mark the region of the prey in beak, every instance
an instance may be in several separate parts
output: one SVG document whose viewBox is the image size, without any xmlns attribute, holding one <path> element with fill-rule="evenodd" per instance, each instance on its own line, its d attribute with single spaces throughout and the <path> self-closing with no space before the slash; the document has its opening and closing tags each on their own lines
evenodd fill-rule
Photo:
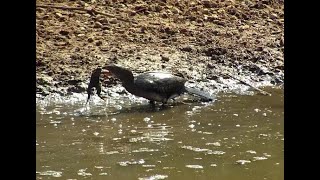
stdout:
<svg viewBox="0 0 320 180">
<path fill-rule="evenodd" d="M 94 70 L 91 75 L 89 85 L 88 83 L 87 93 L 88 95 L 86 103 L 87 104 L 90 98 L 93 93 L 93 88 L 95 88 L 97 92 L 97 94 L 100 98 L 104 100 L 105 98 L 105 97 L 101 95 L 101 87 L 100 76 L 102 76 L 102 78 L 106 78 L 110 76 L 112 74 L 109 71 L 99 67 Z"/>
</svg>

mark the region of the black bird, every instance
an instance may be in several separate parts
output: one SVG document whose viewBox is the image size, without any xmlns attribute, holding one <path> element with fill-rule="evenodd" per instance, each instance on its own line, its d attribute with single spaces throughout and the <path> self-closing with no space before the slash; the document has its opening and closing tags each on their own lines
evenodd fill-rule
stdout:
<svg viewBox="0 0 320 180">
<path fill-rule="evenodd" d="M 150 103 L 159 102 L 166 104 L 169 99 L 172 99 L 186 92 L 190 94 L 199 96 L 204 101 L 212 101 L 213 97 L 206 93 L 197 89 L 185 87 L 186 79 L 179 77 L 167 72 L 147 72 L 134 77 L 132 72 L 126 68 L 114 65 L 108 65 L 98 70 L 97 75 L 103 73 L 106 75 L 113 75 L 121 81 L 124 88 L 130 93 L 134 95 L 148 99 Z M 89 85 L 88 89 L 95 86 L 98 91 L 98 96 L 101 90 L 99 81 L 92 81 L 93 85 Z"/>
</svg>

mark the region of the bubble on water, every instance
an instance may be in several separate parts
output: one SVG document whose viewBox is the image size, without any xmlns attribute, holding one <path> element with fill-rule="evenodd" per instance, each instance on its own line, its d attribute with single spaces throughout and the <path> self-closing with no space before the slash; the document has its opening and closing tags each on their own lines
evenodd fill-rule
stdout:
<svg viewBox="0 0 320 180">
<path fill-rule="evenodd" d="M 260 136 L 264 137 L 268 137 L 268 134 L 259 134 L 259 138 Z"/>
<path fill-rule="evenodd" d="M 116 118 L 111 118 L 111 121 L 114 122 L 116 121 Z"/>
<path fill-rule="evenodd" d="M 238 125 L 237 123 L 236 127 L 240 127 L 239 123 Z"/>
<path fill-rule="evenodd" d="M 256 151 L 250 150 L 249 150 L 245 152 L 252 154 L 256 154 Z"/>
<path fill-rule="evenodd" d="M 43 176 L 47 176 L 60 177 L 62 176 L 62 172 L 58 171 L 54 171 L 48 170 L 50 171 L 38 172 L 35 173 Z"/>
<path fill-rule="evenodd" d="M 60 121 L 55 121 L 51 120 L 50 123 L 53 124 L 60 124 L 62 122 Z"/>
<path fill-rule="evenodd" d="M 157 166 L 155 165 L 142 165 L 142 167 L 149 168 L 153 168 Z"/>
<path fill-rule="evenodd" d="M 194 128 L 195 126 L 196 125 L 192 124 L 188 126 L 191 128 Z"/>
<path fill-rule="evenodd" d="M 237 117 L 240 115 L 236 114 L 232 114 Z"/>
<path fill-rule="evenodd" d="M 85 172 L 87 169 L 86 167 L 85 169 L 81 169 L 78 171 L 78 175 L 83 176 L 90 176 L 93 174 Z"/>
<path fill-rule="evenodd" d="M 258 112 L 262 110 L 255 108 L 257 109 L 254 109 L 255 112 Z"/>
<path fill-rule="evenodd" d="M 98 136 L 100 134 L 97 132 L 92 133 L 96 136 Z"/>
<path fill-rule="evenodd" d="M 168 175 L 163 175 L 155 174 L 157 175 L 153 175 L 149 177 L 137 178 L 140 180 L 159 180 L 168 178 Z"/>
<path fill-rule="evenodd" d="M 254 160 L 265 160 L 269 158 L 266 157 L 253 157 Z"/>
<path fill-rule="evenodd" d="M 146 117 L 142 120 L 146 122 L 150 121 L 150 118 L 149 117 Z"/>
<path fill-rule="evenodd" d="M 209 149 L 197 148 L 198 147 L 186 146 L 185 145 L 180 147 L 183 149 L 185 149 L 197 152 L 205 152 L 209 151 Z"/>
<path fill-rule="evenodd" d="M 104 175 L 108 175 L 108 173 L 99 173 L 99 175 L 104 176 Z"/>
<path fill-rule="evenodd" d="M 207 154 L 220 155 L 222 155 L 226 153 L 223 151 L 211 151 L 211 150 L 207 152 Z"/>
<path fill-rule="evenodd" d="M 117 151 L 110 151 L 105 153 L 108 155 L 115 154 L 119 154 L 119 152 Z"/>
<path fill-rule="evenodd" d="M 137 150 L 136 150 L 131 151 L 135 153 L 142 152 L 153 152 L 160 151 L 158 149 L 154 149 L 144 148 L 140 148 Z"/>
<path fill-rule="evenodd" d="M 217 164 L 210 164 L 211 167 L 217 167 Z"/>
<path fill-rule="evenodd" d="M 250 160 L 239 160 L 235 162 L 238 164 L 243 165 L 248 163 L 252 163 L 251 162 Z"/>
<path fill-rule="evenodd" d="M 266 117 L 268 115 L 265 113 L 261 114 Z"/>
<path fill-rule="evenodd" d="M 141 165 L 145 163 L 145 160 L 143 159 L 141 159 L 137 161 L 125 161 L 119 162 L 117 163 L 121 166 L 136 165 Z"/>
<path fill-rule="evenodd" d="M 218 142 L 213 142 L 215 143 L 206 143 L 206 145 L 220 146 L 222 145 Z"/>
<path fill-rule="evenodd" d="M 264 153 L 262 154 L 266 157 L 270 157 L 272 156 L 266 153 Z"/>
<path fill-rule="evenodd" d="M 104 167 L 102 166 L 93 166 L 97 169 L 102 169 Z"/>
<path fill-rule="evenodd" d="M 187 168 L 199 169 L 203 169 L 203 166 L 199 165 L 186 165 Z"/>
</svg>

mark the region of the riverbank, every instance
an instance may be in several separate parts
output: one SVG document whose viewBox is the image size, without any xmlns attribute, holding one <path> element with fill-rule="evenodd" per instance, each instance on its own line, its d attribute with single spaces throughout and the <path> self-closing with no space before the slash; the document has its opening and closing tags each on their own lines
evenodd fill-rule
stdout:
<svg viewBox="0 0 320 180">
<path fill-rule="evenodd" d="M 116 63 L 131 69 L 136 73 L 140 73 L 151 70 L 168 71 L 188 79 L 192 86 L 198 86 L 210 92 L 223 91 L 237 91 L 239 84 L 244 84 L 239 79 L 255 87 L 264 86 L 282 86 L 284 78 L 284 22 L 283 1 L 269 1 L 247 0 L 240 1 L 230 0 L 209 1 L 205 0 L 179 1 L 147 1 L 131 0 L 95 1 L 37 0 L 36 19 L 36 52 L 37 94 L 42 96 L 57 93 L 63 96 L 75 93 L 85 93 L 92 70 L 109 63 Z M 118 84 L 118 82 L 107 78 L 104 83 Z M 107 93 L 104 87 L 103 92 Z"/>
</svg>

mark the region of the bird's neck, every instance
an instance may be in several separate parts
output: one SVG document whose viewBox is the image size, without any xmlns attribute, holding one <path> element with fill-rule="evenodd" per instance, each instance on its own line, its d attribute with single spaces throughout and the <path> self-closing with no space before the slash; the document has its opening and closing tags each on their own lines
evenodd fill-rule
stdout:
<svg viewBox="0 0 320 180">
<path fill-rule="evenodd" d="M 133 80 L 126 80 L 128 81 L 123 81 L 122 84 L 124 88 L 125 86 L 125 89 L 129 92 L 133 94 L 136 92 L 136 85 L 135 85 Z"/>
</svg>

